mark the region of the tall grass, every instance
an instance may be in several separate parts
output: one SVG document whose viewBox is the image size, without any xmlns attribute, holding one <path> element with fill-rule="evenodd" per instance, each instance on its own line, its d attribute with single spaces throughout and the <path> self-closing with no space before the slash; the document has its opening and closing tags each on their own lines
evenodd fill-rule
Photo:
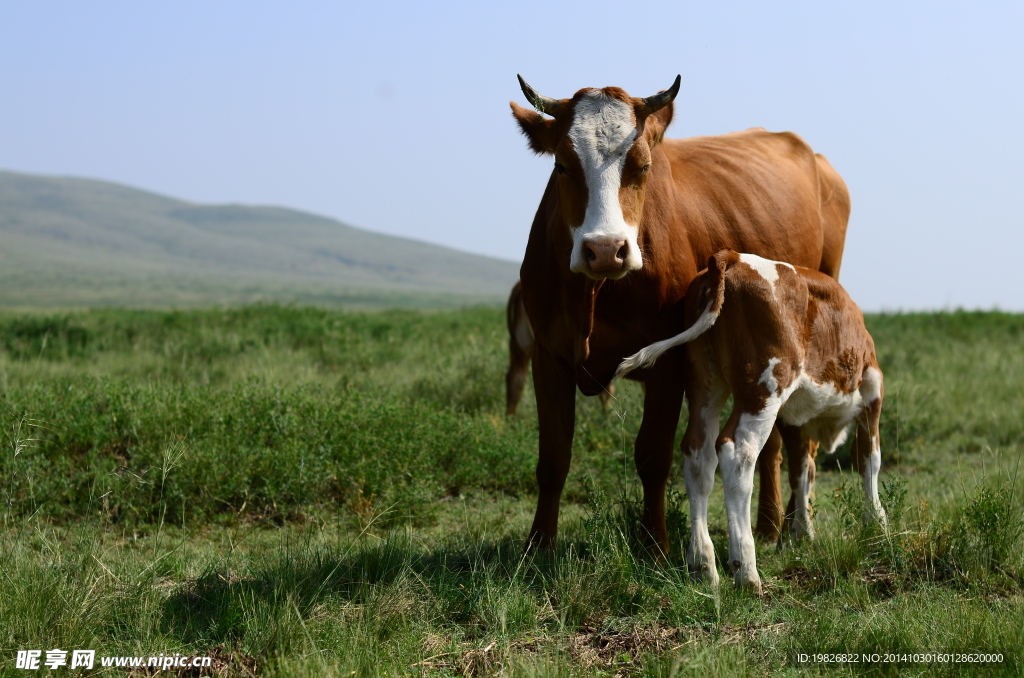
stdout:
<svg viewBox="0 0 1024 678">
<path fill-rule="evenodd" d="M 500 311 L 348 313 L 266 306 L 240 309 L 159 313 L 118 311 L 0 316 L 0 482 L 5 538 L 0 547 L 0 675 L 24 675 L 12 666 L 16 649 L 96 649 L 104 655 L 210 654 L 219 675 L 358 675 L 654 676 L 759 675 L 810 670 L 901 675 L 907 671 L 962 675 L 963 665 L 800 665 L 799 652 L 999 651 L 1003 663 L 971 666 L 972 671 L 1018 676 L 1022 669 L 1024 546 L 1019 463 L 1024 375 L 1024 318 L 1001 313 L 868 317 L 886 376 L 882 500 L 891 520 L 888 532 L 863 521 L 862 491 L 843 450 L 819 472 L 814 510 L 818 539 L 786 546 L 758 545 L 764 598 L 723 586 L 716 590 L 689 581 L 683 553 L 690 528 L 680 481 L 670 493 L 671 552 L 662 564 L 649 557 L 636 533 L 640 507 L 631 449 L 642 409 L 640 388 L 625 383 L 609 411 L 580 398 L 572 480 L 567 489 L 559 543 L 553 553 L 522 553 L 531 514 L 537 425 L 530 394 L 515 421 L 500 414 L 506 340 Z M 720 563 L 728 545 L 719 489 L 709 519 Z"/>
</svg>

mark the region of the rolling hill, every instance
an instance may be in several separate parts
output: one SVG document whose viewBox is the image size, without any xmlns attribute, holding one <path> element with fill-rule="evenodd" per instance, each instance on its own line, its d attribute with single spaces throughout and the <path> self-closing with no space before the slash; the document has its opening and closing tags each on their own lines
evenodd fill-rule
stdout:
<svg viewBox="0 0 1024 678">
<path fill-rule="evenodd" d="M 465 253 L 418 241 L 368 232 L 324 217 L 280 207 L 196 204 L 98 180 L 0 172 L 0 306 L 110 306 L 160 307 L 247 303 L 265 301 L 370 307 L 390 306 L 441 307 L 502 302 L 518 276 L 517 263 Z"/>
</svg>

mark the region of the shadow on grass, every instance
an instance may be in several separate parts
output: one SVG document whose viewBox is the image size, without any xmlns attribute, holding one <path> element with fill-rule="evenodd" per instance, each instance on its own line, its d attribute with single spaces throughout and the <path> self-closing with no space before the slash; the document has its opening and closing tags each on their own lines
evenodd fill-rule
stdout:
<svg viewBox="0 0 1024 678">
<path fill-rule="evenodd" d="M 392 531 L 382 538 L 365 536 L 348 543 L 293 542 L 253 562 L 246 573 L 219 567 L 210 569 L 164 601 L 164 631 L 185 643 L 243 645 L 248 652 L 279 650 L 302 637 L 304 620 L 330 617 L 338 623 L 363 628 L 375 642 L 411 624 L 430 622 L 433 627 L 456 628 L 467 639 L 492 634 L 506 637 L 540 628 L 561 632 L 601 623 L 610 617 L 656 616 L 669 599 L 689 600 L 687 618 L 708 620 L 717 614 L 710 596 L 677 592 L 692 589 L 678 542 L 668 563 L 656 565 L 638 532 L 639 506 L 632 502 L 612 506 L 604 497 L 597 497 L 587 518 L 563 531 L 555 550 L 524 553 L 521 535 L 481 534 L 471 527 L 436 545 L 425 545 L 410 531 Z M 674 515 L 676 539 L 685 529 L 685 515 Z"/>
</svg>

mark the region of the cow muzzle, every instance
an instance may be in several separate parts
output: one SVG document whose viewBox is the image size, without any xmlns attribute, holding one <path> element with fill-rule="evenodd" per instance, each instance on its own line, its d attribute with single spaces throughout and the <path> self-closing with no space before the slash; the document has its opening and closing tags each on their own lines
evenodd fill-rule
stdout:
<svg viewBox="0 0 1024 678">
<path fill-rule="evenodd" d="M 592 277 L 599 278 L 614 277 L 624 272 L 628 251 L 627 240 L 604 237 L 582 242 L 582 247 L 587 273 Z"/>
<path fill-rule="evenodd" d="M 599 236 L 582 239 L 579 244 L 578 250 L 572 258 L 570 269 L 577 273 L 582 273 L 595 280 L 610 279 L 617 279 L 640 267 L 637 256 L 632 251 L 631 243 L 626 238 L 610 236 Z"/>
</svg>

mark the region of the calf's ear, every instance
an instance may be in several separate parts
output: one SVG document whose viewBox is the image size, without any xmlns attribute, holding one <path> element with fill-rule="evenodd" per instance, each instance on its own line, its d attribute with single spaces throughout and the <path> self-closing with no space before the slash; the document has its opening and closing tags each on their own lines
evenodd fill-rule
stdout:
<svg viewBox="0 0 1024 678">
<path fill-rule="evenodd" d="M 531 150 L 538 154 L 553 154 L 558 143 L 557 128 L 557 120 L 546 118 L 539 112 L 519 106 L 514 102 L 510 102 L 512 113 L 522 132 L 527 137 Z"/>
</svg>

